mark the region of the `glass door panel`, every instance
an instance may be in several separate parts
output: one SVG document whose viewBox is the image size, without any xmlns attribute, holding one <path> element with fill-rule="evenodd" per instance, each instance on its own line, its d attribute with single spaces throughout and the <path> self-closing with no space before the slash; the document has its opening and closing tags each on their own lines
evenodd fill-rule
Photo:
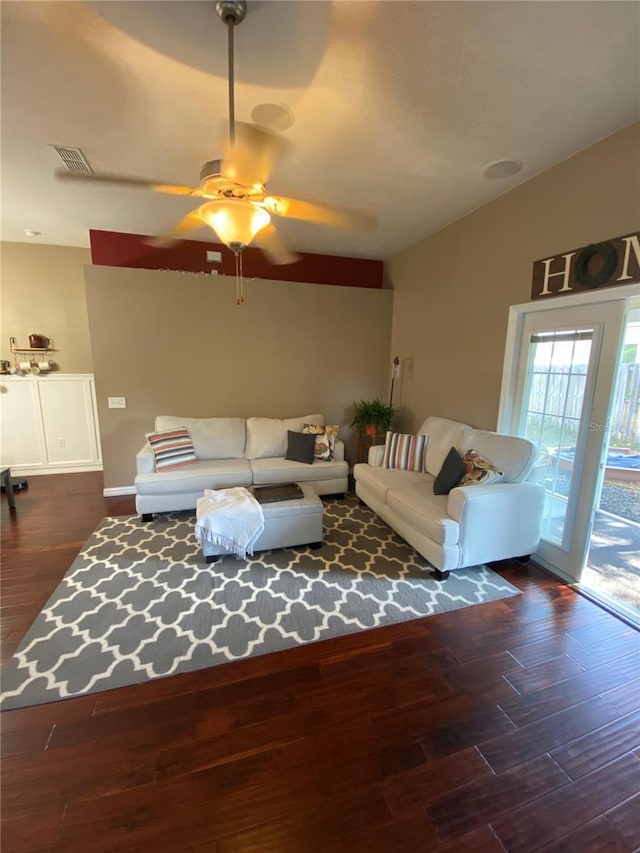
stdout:
<svg viewBox="0 0 640 853">
<path fill-rule="evenodd" d="M 525 314 L 515 355 L 516 367 L 512 401 L 509 405 L 509 430 L 532 440 L 538 446 L 539 456 L 530 478 L 545 487 L 545 503 L 541 543 L 535 557 L 570 581 L 579 581 L 587 551 L 594 498 L 604 435 L 593 428 L 593 424 L 604 420 L 608 409 L 619 344 L 624 305 L 621 301 L 569 307 L 551 307 Z"/>
<path fill-rule="evenodd" d="M 546 496 L 543 524 L 543 536 L 561 547 L 564 540 L 570 490 L 575 487 L 574 464 L 585 400 L 586 381 L 595 328 L 532 332 L 529 336 L 529 350 L 519 433 L 530 439 L 538 446 L 540 454 L 531 479 L 545 486 Z"/>
<path fill-rule="evenodd" d="M 603 457 L 600 464 L 588 554 L 580 585 L 625 615 L 635 623 L 640 625 L 640 308 L 634 308 L 628 314 L 618 366 L 614 392 L 607 422 L 593 425 L 594 430 L 600 428 L 606 436 Z"/>
</svg>

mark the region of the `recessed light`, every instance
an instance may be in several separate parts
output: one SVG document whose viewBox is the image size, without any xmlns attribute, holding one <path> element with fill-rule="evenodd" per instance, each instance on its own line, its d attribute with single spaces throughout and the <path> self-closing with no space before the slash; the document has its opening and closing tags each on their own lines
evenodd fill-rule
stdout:
<svg viewBox="0 0 640 853">
<path fill-rule="evenodd" d="M 27 237 L 31 237 L 33 238 L 41 236 L 41 232 L 37 230 L 29 229 L 24 229 L 24 233 Z"/>
<path fill-rule="evenodd" d="M 483 174 L 487 179 L 500 179 L 510 177 L 518 173 L 522 170 L 524 165 L 522 161 L 508 160 L 501 160 L 491 163 L 484 167 Z"/>
<path fill-rule="evenodd" d="M 283 104 L 264 103 L 255 106 L 251 114 L 253 120 L 256 125 L 265 129 L 275 132 L 281 132 L 290 128 L 293 124 L 295 119 L 293 113 L 287 106 Z"/>
</svg>

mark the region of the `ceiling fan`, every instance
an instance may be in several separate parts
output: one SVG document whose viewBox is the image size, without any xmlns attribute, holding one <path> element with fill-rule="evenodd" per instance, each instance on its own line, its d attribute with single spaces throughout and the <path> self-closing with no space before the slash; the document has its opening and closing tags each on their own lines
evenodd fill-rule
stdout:
<svg viewBox="0 0 640 853">
<path fill-rule="evenodd" d="M 299 258 L 288 250 L 271 220 L 272 216 L 297 219 L 335 227 L 364 230 L 375 226 L 376 218 L 366 213 L 280 196 L 267 194 L 266 184 L 275 163 L 288 146 L 282 137 L 253 125 L 235 121 L 234 72 L 234 28 L 244 20 L 247 9 L 246 0 L 218 0 L 215 11 L 228 29 L 229 138 L 222 160 L 211 160 L 201 168 L 199 188 L 107 173 L 77 173 L 65 171 L 55 172 L 58 178 L 66 181 L 89 182 L 147 189 L 159 192 L 202 199 L 204 203 L 178 221 L 168 233 L 152 240 L 154 246 L 166 246 L 206 224 L 211 227 L 221 241 L 233 251 L 236 257 L 236 273 L 238 281 L 238 302 L 242 302 L 242 250 L 251 243 L 262 250 L 273 264 L 293 263 Z"/>
</svg>

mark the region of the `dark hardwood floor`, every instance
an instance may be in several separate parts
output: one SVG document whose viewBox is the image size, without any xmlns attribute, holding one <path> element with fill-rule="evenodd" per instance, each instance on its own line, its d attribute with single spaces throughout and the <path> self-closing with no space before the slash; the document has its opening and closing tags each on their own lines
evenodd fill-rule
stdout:
<svg viewBox="0 0 640 853">
<path fill-rule="evenodd" d="M 308 851 L 478 853 L 543 851 L 586 853 L 640 850 L 640 634 L 531 565 L 502 564 L 497 570 L 523 591 L 521 596 L 135 686 L 2 714 L 2 851 L 210 851 L 214 853 L 304 853 Z M 2 653 L 7 660 L 94 527 L 104 515 L 133 513 L 133 498 L 103 499 L 101 474 L 30 477 L 28 491 L 16 494 L 17 511 L 11 515 L 2 497 Z"/>
</svg>

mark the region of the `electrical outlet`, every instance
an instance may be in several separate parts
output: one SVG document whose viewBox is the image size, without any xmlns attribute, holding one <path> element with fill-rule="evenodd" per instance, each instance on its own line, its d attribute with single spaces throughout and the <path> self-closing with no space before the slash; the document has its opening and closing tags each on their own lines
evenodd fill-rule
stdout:
<svg viewBox="0 0 640 853">
<path fill-rule="evenodd" d="M 126 397 L 108 397 L 108 408 L 126 408 Z"/>
<path fill-rule="evenodd" d="M 59 448 L 63 448 L 66 446 L 66 442 L 64 437 L 59 437 L 58 440 L 58 446 Z"/>
<path fill-rule="evenodd" d="M 220 263 L 222 259 L 222 255 L 220 251 L 215 251 L 207 250 L 206 254 L 206 258 L 207 262 L 214 263 Z"/>
</svg>

